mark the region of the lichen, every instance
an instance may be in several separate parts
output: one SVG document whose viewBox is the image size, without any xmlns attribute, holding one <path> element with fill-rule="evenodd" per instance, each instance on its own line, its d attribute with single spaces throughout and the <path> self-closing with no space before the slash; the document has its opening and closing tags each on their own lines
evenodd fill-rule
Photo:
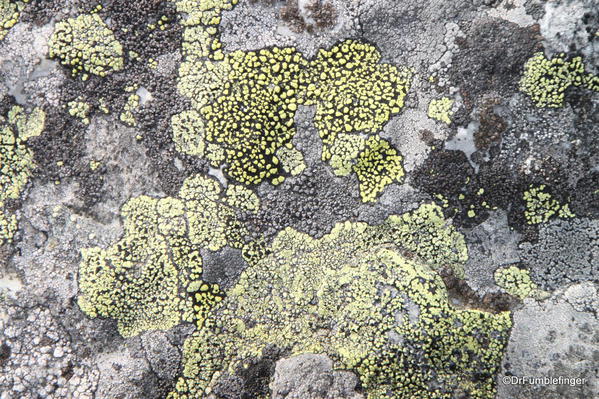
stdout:
<svg viewBox="0 0 599 399">
<path fill-rule="evenodd" d="M 4 0 L 0 0 L 0 41 L 4 39 L 8 32 L 19 20 L 20 14 L 26 3 L 29 3 L 30 0 L 22 0 L 16 1 Z"/>
<path fill-rule="evenodd" d="M 103 76 L 122 69 L 124 64 L 122 47 L 115 37 L 113 33 L 98 14 L 83 14 L 75 18 L 70 18 L 56 23 L 54 31 L 49 41 L 49 57 L 58 58 L 63 65 L 71 69 L 73 77 L 81 74 L 82 79 L 86 80 L 90 74 Z"/>
<path fill-rule="evenodd" d="M 526 204 L 526 208 L 524 213 L 527 223 L 532 225 L 535 224 L 545 223 L 553 217 L 558 217 L 562 219 L 576 217 L 569 208 L 569 204 L 562 204 L 546 191 L 546 185 L 532 186 L 525 192 L 523 197 Z"/>
<path fill-rule="evenodd" d="M 286 146 L 279 148 L 275 154 L 281 162 L 283 171 L 293 176 L 296 176 L 300 174 L 305 170 L 306 166 L 303 155 L 299 150 L 289 143 Z"/>
<path fill-rule="evenodd" d="M 121 209 L 124 227 L 123 238 L 106 249 L 97 247 L 83 249 L 79 277 L 80 295 L 78 301 L 80 308 L 91 317 L 109 317 L 117 320 L 119 332 L 126 337 L 134 336 L 146 330 L 169 329 L 183 320 L 193 322 L 201 326 L 208 310 L 222 299 L 223 294 L 217 285 L 205 283 L 201 278 L 202 262 L 199 249 L 204 248 L 215 251 L 226 245 L 241 248 L 244 229 L 236 219 L 235 209 L 229 205 L 231 196 L 223 196 L 220 185 L 212 179 L 198 175 L 188 178 L 184 183 L 177 197 L 156 198 L 142 196 L 131 199 Z"/>
<path fill-rule="evenodd" d="M 248 188 L 244 186 L 240 185 L 228 185 L 226 192 L 226 202 L 230 205 L 234 207 L 248 211 L 254 213 L 258 212 L 260 205 L 260 200 L 256 194 Z"/>
<path fill-rule="evenodd" d="M 176 2 L 178 10 L 187 14 L 184 24 L 183 49 L 184 59 L 179 69 L 178 88 L 181 94 L 190 98 L 193 108 L 176 115 L 172 118 L 173 137 L 178 150 L 197 156 L 204 156 L 216 167 L 223 166 L 227 176 L 242 184 L 258 184 L 267 179 L 273 184 L 280 184 L 287 174 L 300 174 L 304 168 L 301 154 L 290 143 L 296 132 L 294 118 L 299 105 L 316 105 L 315 124 L 323 141 L 322 161 L 330 161 L 337 136 L 344 134 L 376 134 L 392 116 L 400 112 L 410 85 L 412 70 L 380 62 L 381 56 L 374 46 L 354 40 L 346 40 L 327 50 L 323 49 L 311 60 L 307 60 L 293 47 L 275 47 L 253 51 L 236 51 L 226 54 L 217 34 L 221 11 L 234 7 L 235 1 L 212 1 L 200 4 L 183 0 Z M 361 188 L 369 187 L 368 192 L 361 192 L 364 201 L 373 201 L 386 185 L 393 181 L 400 181 L 404 173 L 397 170 L 401 163 L 401 156 L 394 156 L 394 161 L 371 166 L 366 178 L 374 180 L 362 183 Z M 368 155 L 371 159 L 388 158 L 389 153 L 396 152 L 386 141 L 384 145 L 370 147 Z M 345 162 L 358 162 L 357 155 Z M 375 147 L 384 152 L 374 155 Z"/>
<path fill-rule="evenodd" d="M 136 93 L 129 95 L 126 102 L 122 112 L 119 118 L 122 122 L 129 126 L 136 126 L 137 124 L 135 117 L 132 113 L 139 107 L 140 101 L 140 97 Z"/>
<path fill-rule="evenodd" d="M 428 117 L 442 122 L 448 125 L 451 124 L 451 118 L 453 114 L 451 110 L 454 100 L 447 97 L 444 97 L 440 99 L 434 99 L 430 101 L 428 108 Z"/>
<path fill-rule="evenodd" d="M 72 101 L 67 104 L 69 108 L 69 114 L 80 119 L 83 123 L 87 125 L 90 121 L 88 115 L 89 117 L 90 106 L 88 103 L 81 101 Z"/>
<path fill-rule="evenodd" d="M 0 244 L 11 243 L 17 228 L 17 220 L 15 214 L 9 214 L 6 208 L 7 201 L 18 199 L 28 183 L 35 165 L 33 159 L 33 153 L 27 146 L 27 140 L 31 137 L 40 135 L 43 130 L 45 121 L 45 114 L 41 108 L 35 108 L 28 114 L 21 106 L 13 106 L 6 117 L 0 117 Z"/>
<path fill-rule="evenodd" d="M 221 377 L 234 373 L 253 359 L 260 358 L 268 348 L 275 347 L 291 355 L 306 353 L 325 353 L 335 360 L 335 368 L 355 370 L 369 398 L 450 398 L 456 390 L 471 398 L 493 398 L 495 391 L 494 376 L 499 366 L 511 323 L 508 312 L 492 314 L 476 310 L 457 310 L 449 304 L 443 280 L 428 265 L 441 265 L 453 250 L 456 238 L 462 236 L 443 224 L 440 210 L 435 205 L 424 205 L 415 212 L 392 217 L 380 226 L 346 222 L 336 225 L 330 233 L 319 240 L 290 228 L 280 232 L 262 256 L 247 257 L 250 264 L 222 303 L 211 311 L 203 328 L 195 332 L 185 343 L 183 375 L 177 382 L 169 399 L 186 399 L 206 397 Z M 422 252 L 411 260 L 400 254 L 409 248 Z M 450 239 L 427 236 L 436 229 L 445 230 Z M 427 243 L 428 250 L 421 251 L 420 243 Z M 458 262 L 466 262 L 462 255 Z"/>
<path fill-rule="evenodd" d="M 513 265 L 500 268 L 495 271 L 494 278 L 497 285 L 505 290 L 510 295 L 523 299 L 530 297 L 540 299 L 548 294 L 544 291 L 539 289 L 537 285 L 532 280 L 530 276 L 530 271 Z"/>
<path fill-rule="evenodd" d="M 538 52 L 525 63 L 523 76 L 520 81 L 520 90 L 524 93 L 528 95 L 537 107 L 562 107 L 564 103 L 565 93 L 568 88 L 572 86 L 579 87 L 584 87 L 590 90 L 599 91 L 599 77 L 594 75 L 589 72 L 585 74 L 582 56 L 574 57 L 569 62 L 564 54 L 559 54 L 551 59 L 547 59 L 543 52 Z"/>
<path fill-rule="evenodd" d="M 404 175 L 404 170 L 402 164 L 402 157 L 396 149 L 392 147 L 389 142 L 377 136 L 371 136 L 365 143 L 365 148 L 358 155 L 356 162 L 353 167 L 360 183 L 360 193 L 363 202 L 374 202 L 379 194 L 383 191 L 386 186 L 394 182 L 400 182 Z"/>
</svg>

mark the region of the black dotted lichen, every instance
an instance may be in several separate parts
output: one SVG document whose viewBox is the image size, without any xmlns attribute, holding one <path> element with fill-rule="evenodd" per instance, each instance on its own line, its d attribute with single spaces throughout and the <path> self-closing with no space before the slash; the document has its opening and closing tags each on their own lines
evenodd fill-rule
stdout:
<svg viewBox="0 0 599 399">
<path fill-rule="evenodd" d="M 173 135 L 178 149 L 191 155 L 207 157 L 215 167 L 223 165 L 228 176 L 243 184 L 256 184 L 268 179 L 273 184 L 280 184 L 287 174 L 299 174 L 303 166 L 291 141 L 295 133 L 294 116 L 299 105 L 316 105 L 315 124 L 323 141 L 323 161 L 331 161 L 331 148 L 340 134 L 376 134 L 390 118 L 401 110 L 410 82 L 412 71 L 380 62 L 381 55 L 372 45 L 348 39 L 328 50 L 320 50 L 313 60 L 307 60 L 293 48 L 272 48 L 255 51 L 224 53 L 217 29 L 222 11 L 233 7 L 235 3 L 224 0 L 197 4 L 187 1 L 176 2 L 179 11 L 186 13 L 183 49 L 185 58 L 179 70 L 179 91 L 192 100 L 193 109 L 174 116 L 172 121 Z M 347 151 L 355 156 L 346 162 L 363 164 L 351 170 L 359 175 L 362 200 L 366 202 L 374 201 L 386 185 L 403 179 L 402 157 L 386 140 L 378 139 L 375 146 L 371 140 L 363 154 Z M 279 157 L 293 154 L 291 166 Z M 371 160 L 376 161 L 370 165 L 363 165 Z"/>
<path fill-rule="evenodd" d="M 289 228 L 279 234 L 263 256 L 248 257 L 250 265 L 224 301 L 208 316 L 204 327 L 193 334 L 185 344 L 183 373 L 169 399 L 186 399 L 207 397 L 219 378 L 234 372 L 248 362 L 260 357 L 272 346 L 292 354 L 325 353 L 335 360 L 337 368 L 356 370 L 369 398 L 451 398 L 456 390 L 471 398 L 493 398 L 495 391 L 494 376 L 499 366 L 511 323 L 508 312 L 493 314 L 475 310 L 457 310 L 449 304 L 446 289 L 440 277 L 430 266 L 438 267 L 450 258 L 459 265 L 465 261 L 465 247 L 453 246 L 464 238 L 444 223 L 439 209 L 432 205 L 424 205 L 415 212 L 390 218 L 380 226 L 346 222 L 338 225 L 320 240 Z M 418 255 L 411 262 L 399 254 L 401 248 L 414 250 Z"/>
</svg>

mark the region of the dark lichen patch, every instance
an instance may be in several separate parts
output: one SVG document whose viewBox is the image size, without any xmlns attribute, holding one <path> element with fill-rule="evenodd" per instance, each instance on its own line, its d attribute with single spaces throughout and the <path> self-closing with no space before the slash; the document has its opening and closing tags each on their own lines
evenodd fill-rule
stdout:
<svg viewBox="0 0 599 399">
<path fill-rule="evenodd" d="M 357 209 L 355 198 L 357 192 L 351 195 L 351 187 L 356 184 L 348 178 L 333 178 L 323 165 L 317 165 L 306 170 L 303 174 L 292 180 L 290 179 L 262 197 L 262 207 L 256 215 L 248 214 L 244 219 L 249 231 L 256 237 L 261 236 L 265 237 L 269 240 L 280 231 L 288 227 L 292 227 L 316 237 L 320 237 L 331 229 L 336 221 L 353 214 Z"/>
<path fill-rule="evenodd" d="M 492 145 L 498 144 L 501 138 L 502 133 L 507 129 L 507 122 L 499 115 L 495 112 L 494 107 L 500 104 L 499 99 L 495 98 L 483 102 L 479 115 L 479 127 L 474 134 L 474 141 L 475 145 L 478 150 L 487 150 Z"/>
<path fill-rule="evenodd" d="M 12 350 L 10 346 L 3 342 L 0 346 L 0 368 L 3 368 L 7 363 L 9 358 L 10 358 Z"/>
<path fill-rule="evenodd" d="M 522 173 L 507 159 L 496 156 L 481 164 L 476 172 L 463 152 L 437 148 L 431 152 L 425 161 L 415 171 L 412 177 L 413 184 L 433 197 L 442 208 L 445 215 L 453 218 L 455 224 L 468 228 L 479 224 L 486 220 L 492 211 L 502 209 L 508 212 L 509 225 L 518 231 L 526 233 L 529 239 L 534 239 L 537 228 L 533 225 L 546 222 L 555 217 L 566 218 L 574 216 L 569 204 L 576 199 L 576 192 L 569 184 L 567 176 L 550 157 L 528 174 Z"/>
<path fill-rule="evenodd" d="M 599 172 L 592 172 L 582 178 L 577 182 L 573 191 L 574 195 L 570 204 L 573 213 L 580 217 L 585 217 L 593 219 L 599 219 Z"/>
<path fill-rule="evenodd" d="M 329 28 L 335 25 L 338 17 L 338 12 L 333 3 L 329 0 L 311 0 L 304 4 L 300 5 L 298 0 L 288 0 L 280 12 L 281 19 L 288 23 L 292 30 L 299 32 L 306 31 L 310 33 Z"/>
<path fill-rule="evenodd" d="M 475 22 L 466 30 L 466 37 L 458 39 L 458 50 L 454 57 L 453 65 L 449 75 L 454 84 L 459 88 L 465 104 L 477 105 L 487 93 L 493 95 L 509 95 L 517 90 L 523 65 L 540 47 L 540 36 L 533 28 L 523 28 L 513 23 L 501 20 L 486 18 Z"/>
<path fill-rule="evenodd" d="M 213 391 L 217 398 L 222 399 L 249 399 L 266 398 L 270 397 L 270 390 L 269 385 L 275 370 L 275 363 L 280 359 L 286 356 L 288 353 L 279 349 L 274 346 L 270 346 L 264 349 L 260 357 L 253 357 L 248 359 L 236 369 L 233 373 L 223 376 L 216 385 Z"/>
<path fill-rule="evenodd" d="M 78 79 L 67 79 L 62 86 L 61 106 L 68 112 L 69 104 L 83 102 L 87 108 L 84 120 L 89 121 L 95 117 L 102 117 L 107 114 L 124 115 L 123 122 L 135 125 L 138 131 L 137 138 L 147 149 L 147 154 L 152 161 L 149 166 L 156 171 L 163 191 L 170 195 L 175 195 L 185 178 L 191 174 L 207 172 L 207 162 L 176 152 L 170 134 L 170 120 L 173 115 L 188 106 L 187 100 L 180 96 L 176 89 L 176 69 L 165 71 L 156 69 L 158 59 L 165 55 L 169 57 L 178 54 L 181 38 L 180 16 L 171 2 L 144 1 L 132 3 L 125 1 L 107 1 L 99 8 L 95 9 L 95 18 L 107 18 L 111 32 L 122 48 L 123 67 L 103 77 L 91 74 L 85 82 Z M 82 177 L 82 199 L 88 206 L 99 200 L 103 193 L 95 189 L 100 186 L 98 175 L 103 171 L 95 171 L 92 177 L 88 167 L 83 164 L 79 139 L 83 136 L 82 127 L 69 122 L 75 131 L 68 134 L 74 142 L 69 144 L 68 139 L 62 140 L 65 150 L 57 149 L 65 166 L 60 171 L 49 162 L 44 163 L 49 169 L 48 173 L 55 181 L 70 175 Z M 141 99 L 137 93 L 138 89 L 148 93 L 149 99 Z M 98 191 L 95 198 L 90 198 L 94 190 Z M 79 147 L 70 153 L 67 148 Z M 173 162 L 176 157 L 180 161 L 177 165 Z M 75 171 L 68 170 L 76 164 Z M 131 106 L 133 97 L 137 102 Z M 66 123 L 57 119 L 58 124 Z M 65 118 L 58 115 L 52 118 Z"/>
<path fill-rule="evenodd" d="M 99 201 L 103 196 L 102 169 L 95 171 L 90 170 L 89 163 L 85 158 L 85 144 L 84 139 L 86 126 L 80 120 L 65 116 L 65 111 L 59 108 L 48 106 L 46 110 L 47 117 L 45 134 L 31 140 L 31 147 L 34 152 L 35 160 L 38 167 L 36 171 L 36 177 L 45 182 L 58 183 L 71 179 L 77 180 L 80 184 L 79 192 L 83 203 L 86 207 L 91 206 Z"/>
</svg>

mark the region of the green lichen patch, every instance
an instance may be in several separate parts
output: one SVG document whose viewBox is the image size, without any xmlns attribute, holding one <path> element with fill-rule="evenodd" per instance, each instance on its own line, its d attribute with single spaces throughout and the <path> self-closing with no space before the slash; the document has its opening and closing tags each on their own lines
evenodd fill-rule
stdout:
<svg viewBox="0 0 599 399">
<path fill-rule="evenodd" d="M 321 49 L 311 63 L 306 77 L 305 104 L 316 104 L 316 113 L 314 122 L 325 144 L 331 145 L 339 133 L 363 132 L 372 134 L 380 131 L 393 114 L 398 114 L 404 104 L 406 94 L 410 87 L 412 72 L 409 68 L 399 68 L 393 65 L 380 63 L 381 55 L 373 45 L 353 40 L 346 40 L 328 50 Z"/>
<path fill-rule="evenodd" d="M 147 330 L 169 329 L 183 320 L 202 325 L 208 310 L 222 299 L 223 295 L 218 286 L 204 282 L 201 278 L 202 270 L 202 261 L 199 250 L 204 248 L 216 251 L 224 246 L 241 247 L 244 229 L 236 219 L 236 210 L 229 205 L 231 196 L 224 197 L 218 182 L 199 175 L 188 178 L 184 183 L 177 197 L 155 198 L 143 196 L 129 200 L 121 210 L 124 226 L 124 236 L 107 249 L 89 248 L 82 250 L 82 261 L 80 265 L 79 285 L 81 292 L 78 302 L 82 310 L 91 317 L 107 317 L 116 319 L 119 331 L 125 337 L 133 336 Z"/>
<path fill-rule="evenodd" d="M 273 347 L 294 355 L 305 353 L 325 353 L 334 360 L 336 368 L 353 370 L 358 374 L 368 398 L 450 398 L 458 391 L 471 398 L 492 398 L 495 393 L 494 376 L 499 366 L 511 323 L 508 312 L 492 314 L 476 310 L 457 310 L 449 304 L 446 289 L 439 275 L 418 258 L 408 260 L 398 252 L 407 241 L 417 246 L 442 218 L 439 210 L 433 205 L 425 205 L 416 212 L 391 218 L 381 226 L 347 222 L 336 225 L 330 233 L 319 240 L 290 228 L 280 232 L 261 257 L 248 258 L 250 264 L 223 302 L 210 313 L 203 328 L 195 332 L 184 344 L 184 370 L 169 399 L 188 399 L 208 396 L 220 378 L 235 372 Z M 447 248 L 450 252 L 455 241 L 429 238 L 430 248 L 426 255 L 441 264 Z"/>
<path fill-rule="evenodd" d="M 379 194 L 383 191 L 386 186 L 394 182 L 401 182 L 404 175 L 404 170 L 402 164 L 402 157 L 396 149 L 392 147 L 390 143 L 383 139 L 377 136 L 371 136 L 365 143 L 365 148 L 359 153 L 353 168 L 357 176 L 360 183 L 360 193 L 363 202 L 374 202 Z"/>
<path fill-rule="evenodd" d="M 17 1 L 5 0 L 0 0 L 0 41 L 4 39 L 8 32 L 18 21 L 22 10 L 26 3 L 29 3 L 30 0 L 21 0 Z"/>
<path fill-rule="evenodd" d="M 260 205 L 260 200 L 256 194 L 252 191 L 246 187 L 241 185 L 228 185 L 226 192 L 226 202 L 230 205 L 234 207 L 248 211 L 254 213 L 258 212 Z"/>
<path fill-rule="evenodd" d="M 33 153 L 27 146 L 27 140 L 31 137 L 40 135 L 43 130 L 45 121 L 45 113 L 38 107 L 27 114 L 21 106 L 13 106 L 6 117 L 0 117 L 0 244 L 12 241 L 17 228 L 17 220 L 15 215 L 10 215 L 5 208 L 7 201 L 18 199 L 23 191 L 31 176 L 32 171 L 35 165 L 33 159 Z"/>
<path fill-rule="evenodd" d="M 526 204 L 524 215 L 528 224 L 536 224 L 545 223 L 553 217 L 566 218 L 571 218 L 576 216 L 570 211 L 569 204 L 562 204 L 546 191 L 546 185 L 533 186 L 531 185 L 527 191 L 526 190 L 523 197 Z"/>
<path fill-rule="evenodd" d="M 563 107 L 566 90 L 571 86 L 582 87 L 595 91 L 599 91 L 599 77 L 585 72 L 582 57 L 575 57 L 568 61 L 563 53 L 548 60 L 542 52 L 538 52 L 526 62 L 524 69 L 524 73 L 520 82 L 520 90 L 531 98 L 537 107 Z"/>
<path fill-rule="evenodd" d="M 90 74 L 102 76 L 123 69 L 123 50 L 113 33 L 98 14 L 84 14 L 74 18 L 70 18 L 56 23 L 55 29 L 49 41 L 49 57 L 58 58 L 63 65 L 71 69 L 73 76 L 81 75 L 83 80 L 87 79 Z"/>
<path fill-rule="evenodd" d="M 435 99 L 431 100 L 429 104 L 427 113 L 429 118 L 437 120 L 442 122 L 448 125 L 451 124 L 451 119 L 453 112 L 451 111 L 454 101 L 448 97 L 444 97 L 440 99 Z"/>
<path fill-rule="evenodd" d="M 410 85 L 412 70 L 381 63 L 381 55 L 373 45 L 353 40 L 346 40 L 328 50 L 323 49 L 311 60 L 307 60 L 294 48 L 288 47 L 226 53 L 219 39 L 218 28 L 221 12 L 235 6 L 235 1 L 212 1 L 199 4 L 188 1 L 176 1 L 177 9 L 186 14 L 183 42 L 184 59 L 179 69 L 179 92 L 191 100 L 193 108 L 177 115 L 172 119 L 173 138 L 179 151 L 207 158 L 214 167 L 224 166 L 225 173 L 235 181 L 245 184 L 257 184 L 267 180 L 276 185 L 283 181 L 286 174 L 297 175 L 305 168 L 301 154 L 290 144 L 296 132 L 294 118 L 299 105 L 316 105 L 315 124 L 323 141 L 322 161 L 331 161 L 334 151 L 343 152 L 344 168 L 349 163 L 363 163 L 366 158 L 373 160 L 377 158 L 371 150 L 359 160 L 356 150 L 342 148 L 338 145 L 332 149 L 338 136 L 350 134 L 376 134 L 392 116 L 400 112 Z M 372 171 L 362 175 L 362 179 L 374 179 L 360 185 L 363 201 L 373 201 L 386 185 L 401 178 L 403 171 L 397 170 L 402 161 L 394 148 L 385 149 L 383 158 L 394 158 L 385 164 L 363 165 Z M 338 163 L 340 154 L 336 154 L 334 173 L 344 173 Z"/>
<path fill-rule="evenodd" d="M 540 299 L 548 295 L 546 292 L 539 289 L 537 285 L 531 280 L 530 273 L 527 269 L 522 269 L 516 266 L 507 266 L 497 269 L 494 276 L 497 285 L 505 290 L 510 295 L 523 299 L 530 297 Z"/>
<path fill-rule="evenodd" d="M 128 95 L 128 97 L 122 112 L 119 118 L 122 122 L 129 126 L 136 126 L 137 124 L 133 112 L 138 108 L 140 103 L 140 99 L 139 95 L 135 94 Z"/>
<path fill-rule="evenodd" d="M 280 161 L 282 165 L 282 169 L 287 173 L 293 176 L 296 176 L 300 174 L 305 170 L 306 166 L 303 155 L 299 150 L 289 143 L 286 146 L 279 148 L 275 154 Z"/>
<path fill-rule="evenodd" d="M 90 121 L 88 115 L 89 117 L 90 106 L 88 103 L 81 101 L 72 101 L 67 104 L 69 108 L 68 110 L 70 115 L 79 118 L 83 123 L 87 125 Z"/>
</svg>

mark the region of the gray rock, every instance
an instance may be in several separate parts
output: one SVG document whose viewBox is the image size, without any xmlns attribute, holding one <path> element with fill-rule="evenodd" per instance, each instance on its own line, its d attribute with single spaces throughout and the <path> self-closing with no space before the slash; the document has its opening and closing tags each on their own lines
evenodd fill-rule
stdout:
<svg viewBox="0 0 599 399">
<path fill-rule="evenodd" d="M 274 379 L 271 385 L 272 393 L 272 399 L 364 399 L 363 395 L 356 391 L 358 380 L 355 374 L 348 371 L 333 370 L 333 361 L 325 355 L 315 354 L 305 354 L 290 358 L 279 360 L 276 364 Z"/>
</svg>

